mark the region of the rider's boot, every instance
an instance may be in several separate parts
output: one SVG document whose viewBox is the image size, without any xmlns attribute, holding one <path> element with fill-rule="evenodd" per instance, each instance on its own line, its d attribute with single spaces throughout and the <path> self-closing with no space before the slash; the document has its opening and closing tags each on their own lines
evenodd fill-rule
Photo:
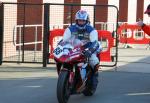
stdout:
<svg viewBox="0 0 150 103">
<path fill-rule="evenodd" d="M 96 66 L 95 64 L 94 71 L 92 81 L 93 89 L 96 90 L 98 83 L 98 70 L 100 67 L 98 63 Z"/>
</svg>

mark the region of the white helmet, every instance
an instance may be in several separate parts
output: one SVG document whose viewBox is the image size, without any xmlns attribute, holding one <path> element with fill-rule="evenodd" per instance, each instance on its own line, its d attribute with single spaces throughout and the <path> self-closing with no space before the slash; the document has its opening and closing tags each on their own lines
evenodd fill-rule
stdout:
<svg viewBox="0 0 150 103">
<path fill-rule="evenodd" d="M 87 11 L 83 10 L 79 10 L 76 14 L 75 16 L 75 20 L 84 20 L 89 21 L 89 13 L 88 15 Z"/>
</svg>

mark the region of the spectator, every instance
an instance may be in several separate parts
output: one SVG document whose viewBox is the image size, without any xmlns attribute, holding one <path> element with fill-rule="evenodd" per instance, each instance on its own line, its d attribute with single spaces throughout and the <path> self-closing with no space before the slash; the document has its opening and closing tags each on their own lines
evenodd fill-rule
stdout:
<svg viewBox="0 0 150 103">
<path fill-rule="evenodd" d="M 147 34 L 150 36 L 150 26 L 149 26 L 142 22 L 144 21 L 140 20 L 139 20 L 137 24 L 140 26 L 141 26 L 142 30 Z M 150 3 L 147 7 L 146 11 L 143 13 L 148 15 L 149 18 L 150 16 Z"/>
</svg>

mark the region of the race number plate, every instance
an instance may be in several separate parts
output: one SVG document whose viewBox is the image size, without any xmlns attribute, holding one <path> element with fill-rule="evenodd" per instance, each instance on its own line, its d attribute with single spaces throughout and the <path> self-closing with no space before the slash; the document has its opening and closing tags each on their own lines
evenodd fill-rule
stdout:
<svg viewBox="0 0 150 103">
<path fill-rule="evenodd" d="M 58 58 L 63 55 L 63 47 L 60 45 L 58 45 L 56 49 L 55 49 L 53 53 L 56 58 Z"/>
</svg>

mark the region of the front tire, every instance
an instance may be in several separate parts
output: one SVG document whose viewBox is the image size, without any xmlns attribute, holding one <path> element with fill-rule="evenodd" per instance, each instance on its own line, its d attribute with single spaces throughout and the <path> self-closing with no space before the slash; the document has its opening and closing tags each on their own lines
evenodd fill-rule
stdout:
<svg viewBox="0 0 150 103">
<path fill-rule="evenodd" d="M 61 71 L 59 75 L 59 76 L 57 84 L 57 98 L 59 102 L 60 103 L 67 103 L 70 96 L 69 81 L 69 72 L 67 71 Z"/>
</svg>

